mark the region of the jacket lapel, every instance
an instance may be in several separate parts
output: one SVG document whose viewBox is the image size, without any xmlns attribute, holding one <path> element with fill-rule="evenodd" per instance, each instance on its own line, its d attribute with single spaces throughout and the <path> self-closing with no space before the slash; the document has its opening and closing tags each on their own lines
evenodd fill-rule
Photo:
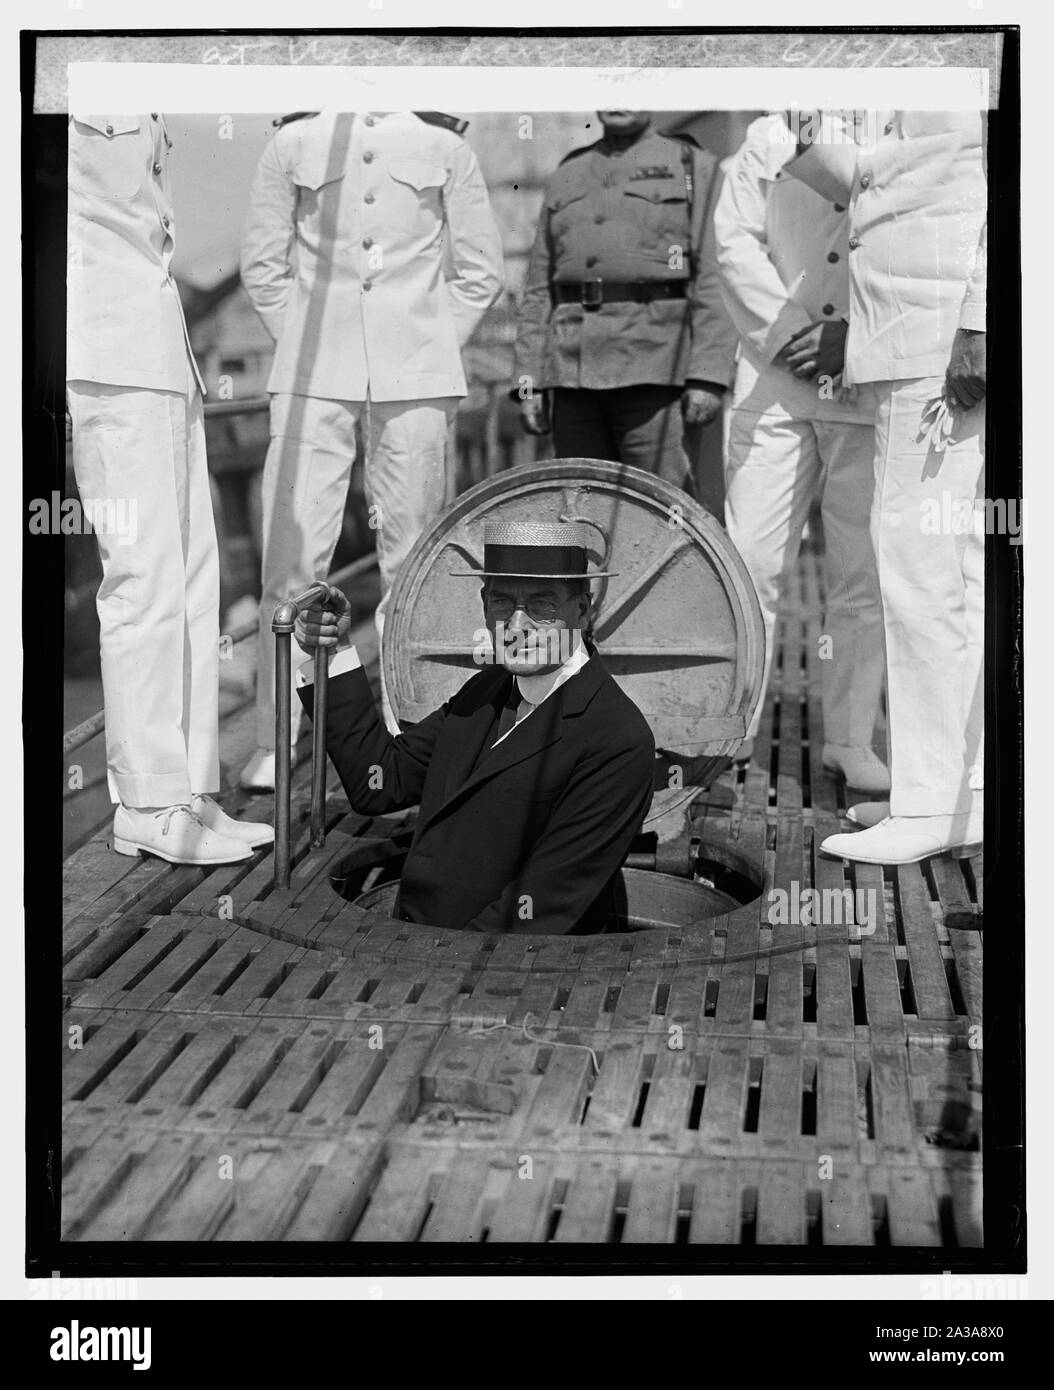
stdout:
<svg viewBox="0 0 1054 1390">
<path fill-rule="evenodd" d="M 488 741 L 493 741 L 502 707 L 508 697 L 512 678 L 506 671 L 495 667 L 493 683 L 483 689 L 475 708 L 454 720 L 448 720 L 447 727 L 451 732 L 451 737 L 445 749 L 442 795 L 442 805 L 454 796 L 469 778 Z"/>
<path fill-rule="evenodd" d="M 583 669 L 538 706 L 527 719 L 494 749 L 484 752 L 484 739 L 495 736 L 500 709 L 509 691 L 507 680 L 500 682 L 495 689 L 491 710 L 492 720 L 485 729 L 474 723 L 470 738 L 466 736 L 452 752 L 450 772 L 444 779 L 444 799 L 428 819 L 429 823 L 445 812 L 453 802 L 469 794 L 483 783 L 549 748 L 562 737 L 564 719 L 582 712 L 605 680 L 611 678 L 595 653 Z"/>
</svg>

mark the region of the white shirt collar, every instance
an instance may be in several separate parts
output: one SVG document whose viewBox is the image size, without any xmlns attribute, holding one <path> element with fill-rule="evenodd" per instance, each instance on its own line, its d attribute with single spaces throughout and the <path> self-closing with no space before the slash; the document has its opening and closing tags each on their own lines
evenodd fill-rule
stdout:
<svg viewBox="0 0 1054 1390">
<path fill-rule="evenodd" d="M 530 706 L 526 713 L 491 746 L 496 746 L 517 729 L 534 710 L 539 705 L 563 684 L 567 682 L 585 666 L 590 658 L 590 653 L 579 633 L 576 638 L 574 647 L 568 659 L 554 670 L 534 675 L 514 677 L 522 701 Z"/>
<path fill-rule="evenodd" d="M 523 701 L 533 706 L 539 705 L 560 686 L 580 671 L 589 659 L 590 654 L 580 635 L 575 640 L 570 656 L 555 670 L 530 675 L 514 677 Z"/>
</svg>

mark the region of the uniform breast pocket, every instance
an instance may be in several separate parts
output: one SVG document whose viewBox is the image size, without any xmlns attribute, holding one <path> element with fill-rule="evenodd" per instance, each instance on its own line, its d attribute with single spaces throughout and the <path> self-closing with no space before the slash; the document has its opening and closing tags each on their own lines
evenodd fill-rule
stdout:
<svg viewBox="0 0 1054 1390">
<path fill-rule="evenodd" d="M 69 182 L 71 187 L 87 195 L 113 201 L 128 201 L 136 196 L 147 173 L 149 152 L 140 134 L 140 121 L 135 117 L 74 115 L 69 128 Z"/>
<path fill-rule="evenodd" d="M 573 243 L 576 228 L 585 226 L 588 210 L 585 202 L 587 190 L 582 190 L 565 190 L 551 195 L 546 204 L 550 229 L 559 254 L 561 249 L 570 250 Z"/>
<path fill-rule="evenodd" d="M 442 193 L 446 180 L 446 168 L 428 161 L 406 160 L 393 160 L 388 165 L 388 172 L 392 182 L 391 189 L 395 208 L 411 216 L 414 212 L 433 218 L 442 218 Z"/>
<path fill-rule="evenodd" d="M 303 158 L 291 169 L 291 177 L 297 189 L 297 216 L 302 235 L 309 246 L 316 247 L 320 238 L 338 239 L 339 233 L 339 217 L 341 200 L 344 189 L 344 165 L 334 167 L 333 161 L 323 156 Z"/>
<path fill-rule="evenodd" d="M 686 245 L 689 234 L 688 203 L 683 188 L 648 185 L 635 186 L 629 185 L 623 189 L 622 216 L 628 224 L 631 235 L 637 230 L 643 243 L 653 248 L 661 245 L 662 249 L 675 245 Z"/>
</svg>

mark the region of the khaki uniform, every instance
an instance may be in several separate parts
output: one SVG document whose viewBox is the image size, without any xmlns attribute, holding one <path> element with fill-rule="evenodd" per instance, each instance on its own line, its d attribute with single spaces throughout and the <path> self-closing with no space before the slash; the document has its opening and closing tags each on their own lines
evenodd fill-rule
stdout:
<svg viewBox="0 0 1054 1390">
<path fill-rule="evenodd" d="M 67 321 L 67 394 L 72 423 L 74 468 L 82 501 L 119 502 L 135 523 L 118 535 L 96 530 L 104 573 L 98 593 L 109 784 L 112 798 L 132 807 L 174 805 L 218 789 L 218 553 L 207 470 L 200 379 L 190 351 L 183 313 L 170 269 L 175 233 L 168 174 L 169 139 L 161 115 L 75 115 L 69 121 Z"/>
<path fill-rule="evenodd" d="M 382 597 L 376 618 L 379 632 L 394 575 L 417 537 L 444 506 L 446 490 L 445 444 L 459 398 L 467 392 L 460 351 L 502 288 L 501 243 L 475 156 L 459 135 L 408 112 L 356 115 L 329 111 L 290 120 L 277 131 L 260 158 L 244 230 L 241 264 L 244 287 L 277 345 L 268 385 L 272 399 L 271 440 L 263 477 L 264 537 L 262 612 L 328 572 L 339 533 L 355 451 L 355 424 L 361 420 L 366 447 L 364 488 L 377 528 Z M 270 749 L 274 740 L 274 640 L 265 622 L 258 641 L 258 746 Z"/>
<path fill-rule="evenodd" d="M 588 453 L 652 467 L 681 483 L 685 476 L 678 399 L 687 380 L 726 386 L 732 382 L 736 335 L 722 302 L 714 251 L 712 215 L 720 180 L 714 156 L 685 142 L 649 132 L 625 150 L 616 150 L 603 141 L 567 157 L 549 182 L 533 247 L 520 312 L 515 369 L 518 386 L 557 389 L 554 427 L 557 454 Z M 617 425 L 607 451 L 563 447 L 561 437 L 569 412 L 624 407 L 632 390 L 652 405 L 653 427 L 626 441 L 626 425 Z M 609 449 L 629 442 L 632 458 Z M 609 393 L 606 397 L 587 399 L 580 393 Z"/>
</svg>

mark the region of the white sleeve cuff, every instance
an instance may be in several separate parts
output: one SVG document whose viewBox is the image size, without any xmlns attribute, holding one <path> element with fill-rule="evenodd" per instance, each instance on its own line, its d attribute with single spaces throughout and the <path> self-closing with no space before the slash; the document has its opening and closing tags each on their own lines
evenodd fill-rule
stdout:
<svg viewBox="0 0 1054 1390">
<path fill-rule="evenodd" d="M 331 677 L 361 668 L 362 664 L 355 647 L 351 646 L 330 656 L 328 673 Z M 296 669 L 296 686 L 300 688 L 313 684 L 314 668 L 314 658 L 309 658 Z"/>
</svg>

